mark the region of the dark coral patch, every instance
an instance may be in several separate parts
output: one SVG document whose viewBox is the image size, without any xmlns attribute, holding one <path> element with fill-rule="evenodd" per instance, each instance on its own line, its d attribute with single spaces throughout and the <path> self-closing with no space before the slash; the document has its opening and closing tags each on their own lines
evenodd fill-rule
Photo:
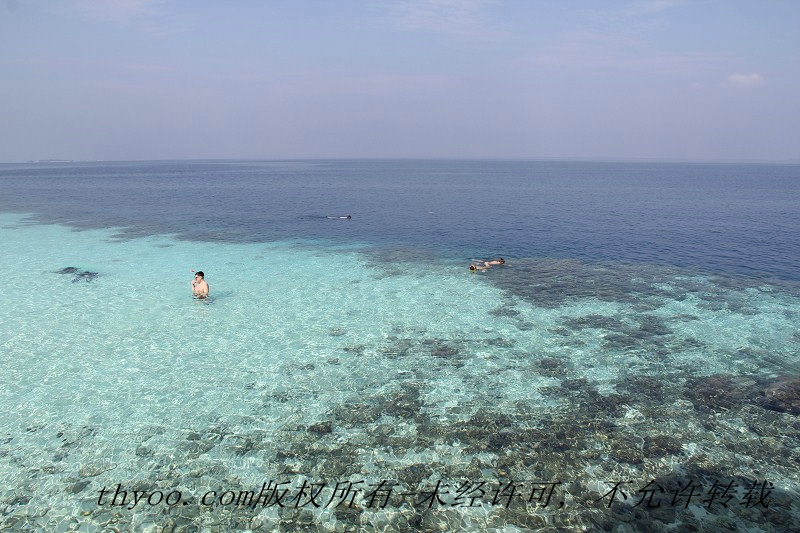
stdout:
<svg viewBox="0 0 800 533">
<path fill-rule="evenodd" d="M 649 435 L 644 437 L 643 450 L 645 456 L 658 457 L 677 454 L 682 451 L 682 443 L 677 439 L 668 435 Z"/>
<path fill-rule="evenodd" d="M 615 387 L 620 393 L 627 394 L 636 398 L 649 398 L 660 403 L 664 398 L 664 384 L 662 380 L 653 376 L 641 375 L 631 375 L 625 377 L 617 383 Z"/>
<path fill-rule="evenodd" d="M 787 378 L 781 378 L 767 386 L 764 390 L 764 407 L 770 410 L 780 412 L 789 413 L 796 416 L 800 414 L 800 378 L 796 377 L 791 377 Z"/>
<path fill-rule="evenodd" d="M 559 376 L 567 373 L 568 367 L 562 359 L 547 357 L 539 360 L 536 365 L 538 368 L 540 374 L 553 377 Z"/>
<path fill-rule="evenodd" d="M 605 329 L 615 331 L 619 331 L 624 328 L 624 324 L 619 320 L 612 317 L 596 314 L 591 314 L 586 316 L 576 317 L 568 317 L 564 318 L 564 325 L 569 328 L 574 330 L 587 328 L 594 329 Z"/>
<path fill-rule="evenodd" d="M 686 396 L 698 411 L 714 411 L 737 408 L 746 403 L 756 403 L 760 392 L 755 382 L 750 378 L 719 374 L 691 379 L 686 384 Z"/>
</svg>

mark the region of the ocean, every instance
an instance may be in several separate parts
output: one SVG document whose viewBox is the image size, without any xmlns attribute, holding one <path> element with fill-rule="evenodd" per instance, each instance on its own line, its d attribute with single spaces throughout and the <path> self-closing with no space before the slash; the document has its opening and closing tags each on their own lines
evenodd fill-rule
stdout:
<svg viewBox="0 0 800 533">
<path fill-rule="evenodd" d="M 521 161 L 323 160 L 315 161 L 183 161 L 1 164 L 0 199 L 0 531 L 675 531 L 792 531 L 800 521 L 800 165 Z M 203 271 L 211 289 L 207 300 L 191 297 L 192 271 Z M 506 263 L 471 272 L 468 266 L 501 257 Z"/>
</svg>

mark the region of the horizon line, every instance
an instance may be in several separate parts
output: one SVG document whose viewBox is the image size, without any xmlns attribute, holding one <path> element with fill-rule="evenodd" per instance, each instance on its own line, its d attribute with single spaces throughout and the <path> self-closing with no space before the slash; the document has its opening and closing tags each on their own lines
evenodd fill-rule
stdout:
<svg viewBox="0 0 800 533">
<path fill-rule="evenodd" d="M 608 163 L 718 164 L 778 164 L 795 165 L 800 164 L 800 158 L 776 160 L 762 159 L 696 159 L 640 157 L 518 157 L 436 157 L 414 156 L 369 156 L 353 157 L 312 156 L 308 157 L 270 157 L 204 158 L 104 159 L 78 159 L 56 158 L 37 159 L 21 161 L 0 161 L 0 164 L 35 164 L 48 165 L 82 163 L 107 163 L 160 162 L 178 161 L 189 162 L 218 162 L 222 161 L 229 162 L 240 161 L 244 162 L 315 161 L 464 161 L 557 162 Z"/>
</svg>

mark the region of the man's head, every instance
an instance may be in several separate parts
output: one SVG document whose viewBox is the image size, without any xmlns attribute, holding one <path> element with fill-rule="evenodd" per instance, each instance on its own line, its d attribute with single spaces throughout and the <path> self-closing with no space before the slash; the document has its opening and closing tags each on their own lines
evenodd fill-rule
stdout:
<svg viewBox="0 0 800 533">
<path fill-rule="evenodd" d="M 195 277 L 197 278 L 204 279 L 204 273 L 201 271 L 199 271 L 195 273 Z"/>
</svg>

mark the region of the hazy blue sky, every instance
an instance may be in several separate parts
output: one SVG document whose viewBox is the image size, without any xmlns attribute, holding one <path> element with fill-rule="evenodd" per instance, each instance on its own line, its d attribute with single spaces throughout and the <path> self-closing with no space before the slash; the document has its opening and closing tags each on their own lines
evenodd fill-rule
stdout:
<svg viewBox="0 0 800 533">
<path fill-rule="evenodd" d="M 366 157 L 541 158 L 800 161 L 800 0 L 219 0 L 0 0 L 0 162 L 51 158 L 116 160 L 125 159 Z"/>
</svg>

